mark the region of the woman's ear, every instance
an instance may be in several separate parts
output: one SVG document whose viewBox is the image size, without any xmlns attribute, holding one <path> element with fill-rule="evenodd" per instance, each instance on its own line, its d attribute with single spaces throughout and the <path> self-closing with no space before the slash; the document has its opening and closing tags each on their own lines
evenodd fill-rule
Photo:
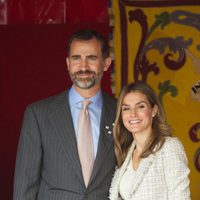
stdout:
<svg viewBox="0 0 200 200">
<path fill-rule="evenodd" d="M 158 109 L 157 105 L 154 105 L 152 113 L 152 117 L 155 117 L 158 111 Z"/>
</svg>

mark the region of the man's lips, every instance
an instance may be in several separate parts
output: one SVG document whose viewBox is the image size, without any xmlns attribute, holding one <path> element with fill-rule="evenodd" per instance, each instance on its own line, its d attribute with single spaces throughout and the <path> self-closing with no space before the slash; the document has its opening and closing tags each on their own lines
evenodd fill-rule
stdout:
<svg viewBox="0 0 200 200">
<path fill-rule="evenodd" d="M 88 70 L 86 71 L 79 71 L 75 73 L 76 76 L 81 77 L 86 77 L 96 74 L 93 72 Z"/>
</svg>

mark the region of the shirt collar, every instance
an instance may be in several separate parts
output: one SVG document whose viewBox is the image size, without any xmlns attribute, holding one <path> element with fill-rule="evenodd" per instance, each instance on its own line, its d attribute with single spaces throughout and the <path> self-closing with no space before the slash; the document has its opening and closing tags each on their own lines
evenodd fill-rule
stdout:
<svg viewBox="0 0 200 200">
<path fill-rule="evenodd" d="M 70 106 L 73 106 L 84 100 L 84 96 L 83 98 L 75 89 L 73 85 L 70 89 L 69 94 L 69 100 Z M 89 99 L 93 102 L 92 103 L 101 108 L 102 108 L 102 94 L 101 90 L 99 91 L 92 97 Z"/>
</svg>

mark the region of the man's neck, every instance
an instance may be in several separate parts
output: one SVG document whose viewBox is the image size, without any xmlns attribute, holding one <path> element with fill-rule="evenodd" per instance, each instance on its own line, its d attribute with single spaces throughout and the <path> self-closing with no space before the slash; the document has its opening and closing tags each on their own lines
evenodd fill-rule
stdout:
<svg viewBox="0 0 200 200">
<path fill-rule="evenodd" d="M 78 92 L 82 97 L 86 98 L 90 98 L 96 95 L 97 93 L 100 89 L 100 85 L 96 85 L 93 87 L 89 89 L 82 89 L 74 85 L 74 87 L 77 93 Z"/>
</svg>

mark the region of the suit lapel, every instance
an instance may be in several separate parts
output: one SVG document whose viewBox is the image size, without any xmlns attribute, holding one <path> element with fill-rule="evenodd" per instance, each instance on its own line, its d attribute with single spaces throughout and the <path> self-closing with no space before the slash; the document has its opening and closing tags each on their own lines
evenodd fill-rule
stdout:
<svg viewBox="0 0 200 200">
<path fill-rule="evenodd" d="M 54 103 L 53 106 L 53 111 L 51 117 L 50 115 L 50 119 L 55 130 L 56 134 L 56 136 L 58 139 L 68 160 L 70 164 L 72 164 L 80 180 L 82 180 L 81 168 L 80 165 L 77 148 L 75 134 L 71 115 L 69 107 L 68 98 L 68 92 L 63 92 L 59 97 Z"/>
<path fill-rule="evenodd" d="M 103 101 L 101 118 L 100 133 L 98 147 L 97 155 L 95 160 L 94 167 L 90 182 L 94 179 L 100 169 L 101 169 L 102 165 L 105 161 L 105 159 L 108 154 L 113 143 L 113 137 L 112 132 L 114 120 L 113 122 L 112 120 L 114 117 L 112 112 L 108 112 L 110 111 L 109 106 L 110 106 L 106 99 L 106 97 L 103 92 Z"/>
</svg>

